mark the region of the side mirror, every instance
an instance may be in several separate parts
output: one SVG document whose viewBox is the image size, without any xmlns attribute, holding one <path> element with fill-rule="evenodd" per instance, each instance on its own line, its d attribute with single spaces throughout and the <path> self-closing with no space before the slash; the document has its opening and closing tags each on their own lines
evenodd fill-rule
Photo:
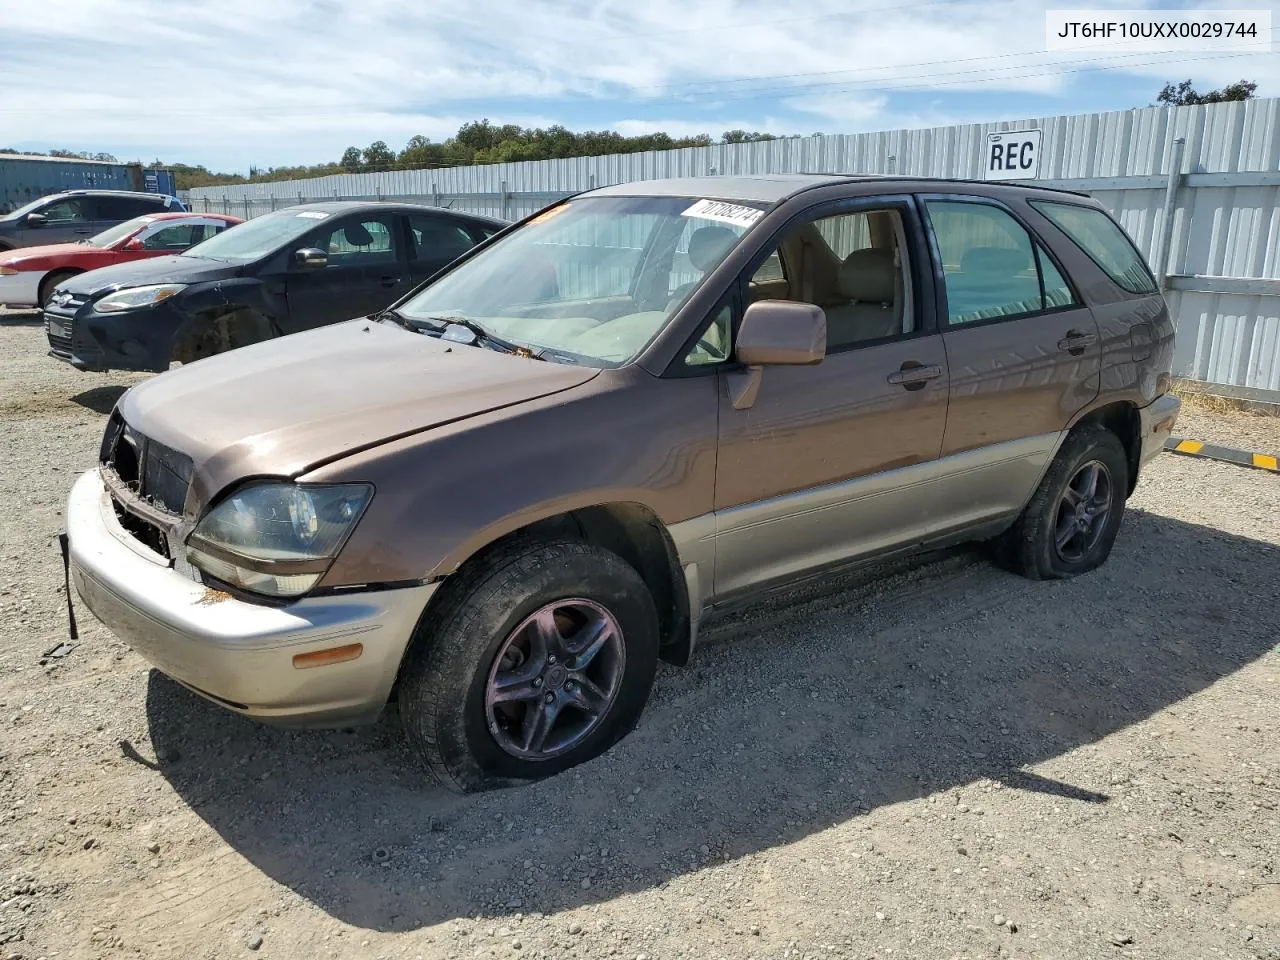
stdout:
<svg viewBox="0 0 1280 960">
<path fill-rule="evenodd" d="M 144 241 L 138 237 L 132 237 L 123 244 L 122 250 L 133 252 L 142 251 L 147 249 Z"/>
<path fill-rule="evenodd" d="M 825 312 L 814 304 L 774 300 L 762 300 L 750 305 L 744 313 L 735 349 L 737 361 L 747 366 L 746 371 L 728 374 L 728 385 L 730 398 L 735 409 L 747 409 L 754 405 L 766 365 L 810 365 L 820 363 L 825 357 L 827 336 Z"/>
<path fill-rule="evenodd" d="M 762 300 L 750 305 L 745 312 L 736 344 L 736 359 L 748 366 L 785 365 L 809 365 L 821 362 L 825 356 L 827 334 L 825 312 L 814 304 L 775 300 Z"/>
<path fill-rule="evenodd" d="M 44 214 L 38 213 L 29 213 L 25 220 L 25 226 L 30 227 L 41 227 L 45 226 L 47 222 L 47 218 Z"/>
<path fill-rule="evenodd" d="M 294 252 L 293 261 L 296 266 L 308 270 L 321 269 L 328 265 L 327 253 L 319 248 L 302 248 Z"/>
</svg>

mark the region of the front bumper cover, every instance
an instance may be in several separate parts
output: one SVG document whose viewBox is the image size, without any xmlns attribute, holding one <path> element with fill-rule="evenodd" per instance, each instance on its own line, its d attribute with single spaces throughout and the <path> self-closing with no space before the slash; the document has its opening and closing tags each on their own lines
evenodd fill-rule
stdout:
<svg viewBox="0 0 1280 960">
<path fill-rule="evenodd" d="M 111 630 L 164 673 L 198 693 L 238 713 L 288 726 L 329 726 L 370 721 L 378 716 L 390 695 L 402 658 L 436 584 L 303 598 L 285 606 L 266 606 L 239 600 L 188 579 L 124 530 L 97 469 L 82 476 L 71 491 L 67 514 L 71 580 L 84 604 Z M 354 643 L 363 644 L 363 652 L 356 660 L 305 669 L 294 668 L 293 656 Z"/>
</svg>

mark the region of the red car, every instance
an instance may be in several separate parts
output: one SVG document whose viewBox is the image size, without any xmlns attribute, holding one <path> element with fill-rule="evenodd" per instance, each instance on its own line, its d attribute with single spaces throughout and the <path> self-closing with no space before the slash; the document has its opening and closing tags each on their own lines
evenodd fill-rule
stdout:
<svg viewBox="0 0 1280 960">
<path fill-rule="evenodd" d="M 55 287 L 72 275 L 133 260 L 179 253 L 243 220 L 220 214 L 160 213 L 138 217 L 112 227 L 90 238 L 74 243 L 27 247 L 0 254 L 0 303 L 9 306 L 44 306 Z"/>
</svg>

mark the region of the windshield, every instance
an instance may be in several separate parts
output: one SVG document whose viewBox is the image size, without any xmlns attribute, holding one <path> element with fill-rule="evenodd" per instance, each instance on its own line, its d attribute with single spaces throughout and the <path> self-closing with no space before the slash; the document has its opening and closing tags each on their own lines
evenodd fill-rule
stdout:
<svg viewBox="0 0 1280 960">
<path fill-rule="evenodd" d="M 182 255 L 238 263 L 249 263 L 275 251 L 317 226 L 318 222 L 327 219 L 330 214 L 320 211 L 294 209 L 269 213 L 223 231 L 185 251 Z"/>
<path fill-rule="evenodd" d="M 154 222 L 155 218 L 148 216 L 141 216 L 114 226 L 90 238 L 83 242 L 96 247 L 105 248 L 129 236 L 136 231 L 146 225 Z"/>
<path fill-rule="evenodd" d="M 451 318 L 466 320 L 507 341 L 543 352 L 548 359 L 615 367 L 633 359 L 652 340 L 699 284 L 723 259 L 762 212 L 763 206 L 688 198 L 658 197 L 585 197 L 548 209 L 437 281 L 396 310 L 405 320 L 436 326 Z"/>
</svg>

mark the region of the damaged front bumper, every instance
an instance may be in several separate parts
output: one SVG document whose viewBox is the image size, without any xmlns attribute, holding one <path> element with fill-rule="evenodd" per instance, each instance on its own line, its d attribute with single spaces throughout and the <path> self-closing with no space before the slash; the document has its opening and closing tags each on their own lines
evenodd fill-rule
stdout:
<svg viewBox="0 0 1280 960">
<path fill-rule="evenodd" d="M 288 726 L 331 726 L 375 720 L 385 705 L 419 617 L 437 586 L 433 584 L 304 598 L 281 607 L 245 602 L 200 584 L 175 570 L 167 559 L 146 547 L 122 527 L 100 473 L 96 469 L 79 478 L 71 493 L 67 513 L 70 578 L 83 603 L 111 630 L 164 673 L 203 696 L 238 713 Z M 362 650 L 355 659 L 299 668 L 294 657 L 359 644 Z"/>
<path fill-rule="evenodd" d="M 117 313 L 100 314 L 81 300 L 73 300 L 64 304 L 50 303 L 44 308 L 43 317 L 50 347 L 49 355 L 66 362 L 81 371 L 102 372 L 112 370 L 163 372 L 169 368 L 173 337 L 186 318 L 172 305 L 164 301 L 154 307 Z"/>
</svg>

